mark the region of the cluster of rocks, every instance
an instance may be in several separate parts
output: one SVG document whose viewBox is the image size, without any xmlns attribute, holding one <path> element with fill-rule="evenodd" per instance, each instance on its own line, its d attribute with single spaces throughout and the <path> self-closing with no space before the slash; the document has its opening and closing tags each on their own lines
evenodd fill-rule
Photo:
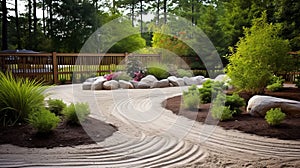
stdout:
<svg viewBox="0 0 300 168">
<path fill-rule="evenodd" d="M 82 89 L 85 90 L 113 90 L 121 88 L 122 89 L 141 89 L 156 88 L 160 88 L 178 86 L 182 86 L 201 85 L 205 80 L 209 79 L 202 76 L 188 77 L 178 78 L 174 76 L 171 76 L 166 79 L 158 80 L 155 76 L 151 75 L 147 75 L 146 77 L 142 78 L 140 82 L 134 81 L 130 81 L 118 80 L 120 81 L 112 80 L 108 80 L 102 76 L 88 79 L 82 84 Z"/>
</svg>

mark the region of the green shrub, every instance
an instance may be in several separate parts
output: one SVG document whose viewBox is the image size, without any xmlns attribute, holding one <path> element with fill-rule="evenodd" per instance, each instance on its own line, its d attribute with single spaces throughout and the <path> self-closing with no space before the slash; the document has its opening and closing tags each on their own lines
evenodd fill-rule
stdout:
<svg viewBox="0 0 300 168">
<path fill-rule="evenodd" d="M 192 110 L 197 109 L 198 109 L 198 108 L 200 101 L 199 93 L 198 89 L 196 85 L 193 85 L 188 88 L 188 91 L 184 92 L 183 93 L 183 104 L 184 108 Z"/>
<path fill-rule="evenodd" d="M 194 74 L 190 71 L 182 69 L 178 69 L 177 71 L 178 77 L 182 78 L 183 77 L 192 77 L 193 75 Z"/>
<path fill-rule="evenodd" d="M 133 78 L 134 77 L 136 72 L 145 71 L 145 70 L 141 61 L 140 62 L 137 58 L 133 57 L 129 57 L 126 65 L 126 71 L 128 75 L 129 73 L 129 76 Z"/>
<path fill-rule="evenodd" d="M 284 86 L 279 83 L 274 83 L 272 84 L 267 86 L 266 88 L 270 91 L 275 92 L 281 90 L 283 87 Z"/>
<path fill-rule="evenodd" d="M 84 121 L 90 113 L 89 105 L 86 103 L 75 103 L 77 104 L 71 103 L 70 105 L 63 109 L 62 113 L 66 118 L 67 122 L 73 124 L 80 124 L 80 122 Z"/>
<path fill-rule="evenodd" d="M 50 112 L 49 110 L 43 108 L 41 109 L 36 110 L 38 111 L 32 112 L 30 113 L 28 117 L 28 123 L 33 127 L 40 133 L 45 133 L 49 132 L 57 127 L 60 120 L 55 114 Z"/>
<path fill-rule="evenodd" d="M 266 88 L 271 91 L 273 92 L 281 90 L 283 87 L 284 79 L 281 78 L 283 77 L 272 76 L 270 80 L 269 81 L 268 86 Z"/>
<path fill-rule="evenodd" d="M 200 102 L 204 104 L 207 103 L 211 103 L 212 95 L 214 95 L 219 92 L 226 88 L 226 87 L 223 82 L 215 82 L 211 80 L 209 80 L 205 81 L 202 85 L 202 88 L 199 88 L 200 98 Z"/>
<path fill-rule="evenodd" d="M 234 112 L 233 115 L 236 115 L 241 113 L 242 111 L 238 108 L 245 106 L 246 104 L 244 99 L 242 98 L 237 94 L 232 94 L 234 95 L 228 96 L 227 94 L 225 102 L 225 106 L 230 107 L 230 110 Z"/>
<path fill-rule="evenodd" d="M 114 78 L 113 79 L 118 81 L 121 80 L 128 81 L 132 80 L 132 77 L 127 74 L 128 73 L 123 72 L 119 74 Z"/>
<path fill-rule="evenodd" d="M 167 66 L 163 65 L 161 67 L 157 66 L 152 66 L 147 68 L 147 73 L 148 75 L 152 75 L 156 77 L 156 78 L 160 80 L 161 79 L 166 79 L 169 75 L 168 69 Z"/>
<path fill-rule="evenodd" d="M 66 78 L 61 78 L 60 80 L 60 84 L 65 84 L 66 82 Z"/>
<path fill-rule="evenodd" d="M 224 94 L 220 93 L 219 92 L 215 100 L 213 101 L 211 110 L 212 114 L 212 117 L 215 119 L 219 119 L 217 120 L 223 121 L 228 120 L 233 118 L 233 114 L 237 112 L 231 110 L 230 107 L 231 106 L 225 106 L 225 102 L 226 96 Z"/>
<path fill-rule="evenodd" d="M 1 124 L 6 125 L 13 125 L 18 122 L 23 122 L 28 116 L 30 112 L 34 109 L 44 106 L 44 96 L 43 92 L 47 89 L 41 83 L 36 80 L 32 80 L 21 78 L 14 78 L 12 74 L 10 73 L 5 74 L 0 71 L 0 120 Z"/>
<path fill-rule="evenodd" d="M 300 87 L 300 76 L 297 76 L 295 82 L 296 85 L 299 89 Z"/>
<path fill-rule="evenodd" d="M 282 112 L 280 108 L 272 108 L 271 110 L 267 111 L 265 118 L 268 124 L 272 126 L 278 125 L 285 119 L 286 115 L 286 114 Z"/>
<path fill-rule="evenodd" d="M 57 115 L 61 115 L 62 110 L 66 107 L 66 105 L 62 100 L 56 99 L 50 99 L 46 102 L 48 103 L 48 108 L 50 111 L 51 112 Z"/>
<path fill-rule="evenodd" d="M 233 85 L 238 89 L 251 92 L 253 94 L 260 94 L 264 92 L 264 88 L 268 85 L 268 81 L 271 76 L 276 72 L 285 71 L 290 68 L 290 59 L 288 56 L 288 51 L 290 51 L 290 48 L 288 40 L 285 40 L 279 37 L 280 32 L 282 27 L 280 24 L 276 24 L 268 23 L 267 19 L 268 20 L 266 12 L 263 12 L 261 17 L 253 20 L 252 27 L 244 29 L 244 35 L 234 47 L 230 48 L 232 53 L 228 57 L 229 63 L 226 68 L 227 75 L 229 76 L 231 80 Z"/>
</svg>

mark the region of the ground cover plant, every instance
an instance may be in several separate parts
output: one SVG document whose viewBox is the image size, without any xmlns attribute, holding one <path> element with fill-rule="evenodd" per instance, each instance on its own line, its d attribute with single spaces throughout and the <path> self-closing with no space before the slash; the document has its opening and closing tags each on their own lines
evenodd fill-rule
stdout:
<svg viewBox="0 0 300 168">
<path fill-rule="evenodd" d="M 192 110 L 198 109 L 200 102 L 199 90 L 198 89 L 196 85 L 193 85 L 188 88 L 188 91 L 184 91 L 183 94 L 183 104 L 184 108 L 186 108 Z"/>
<path fill-rule="evenodd" d="M 61 114 L 62 110 L 66 107 L 66 104 L 61 100 L 57 99 L 53 99 L 49 98 L 51 99 L 47 100 L 48 107 L 49 111 L 55 114 L 56 115 L 63 115 Z"/>
<path fill-rule="evenodd" d="M 286 115 L 286 114 L 282 112 L 280 108 L 273 108 L 268 111 L 267 112 L 265 118 L 268 124 L 272 126 L 274 126 L 278 125 L 285 119 Z"/>
<path fill-rule="evenodd" d="M 44 108 L 40 108 L 35 111 L 31 112 L 28 117 L 28 123 L 37 130 L 38 133 L 47 133 L 51 131 L 56 128 L 61 120 L 60 119 L 60 118 L 53 113 L 48 110 Z"/>
<path fill-rule="evenodd" d="M 62 113 L 66 118 L 67 122 L 71 124 L 79 124 L 85 120 L 90 113 L 89 105 L 86 103 L 71 103 L 70 105 L 63 109 Z"/>
</svg>

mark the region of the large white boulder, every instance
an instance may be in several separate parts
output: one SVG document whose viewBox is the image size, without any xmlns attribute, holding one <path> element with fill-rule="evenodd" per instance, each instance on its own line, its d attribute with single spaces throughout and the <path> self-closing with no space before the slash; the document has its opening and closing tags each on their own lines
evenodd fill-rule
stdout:
<svg viewBox="0 0 300 168">
<path fill-rule="evenodd" d="M 300 102 L 298 101 L 291 100 L 273 97 L 271 96 L 267 96 L 255 95 L 248 101 L 247 112 L 254 116 L 261 116 L 263 117 L 267 114 L 265 113 L 272 108 L 281 108 L 281 110 L 289 116 L 300 117 Z"/>
<path fill-rule="evenodd" d="M 102 76 L 97 78 L 96 77 L 96 81 L 94 81 L 91 87 L 92 90 L 102 90 L 103 88 L 103 83 L 107 81 L 107 79 L 106 79 Z"/>
<path fill-rule="evenodd" d="M 109 80 L 111 81 L 107 81 L 103 83 L 103 88 L 107 90 L 114 90 L 119 88 L 119 82 L 118 82 L 115 80 Z"/>
<path fill-rule="evenodd" d="M 144 84 L 146 84 L 150 86 L 152 88 L 153 87 L 155 82 L 158 82 L 157 78 L 155 76 L 151 75 L 147 75 L 146 77 L 142 78 L 140 82 Z"/>
<path fill-rule="evenodd" d="M 133 84 L 127 81 L 121 80 L 119 80 L 119 84 L 120 88 L 125 89 L 133 89 L 134 88 Z"/>
</svg>

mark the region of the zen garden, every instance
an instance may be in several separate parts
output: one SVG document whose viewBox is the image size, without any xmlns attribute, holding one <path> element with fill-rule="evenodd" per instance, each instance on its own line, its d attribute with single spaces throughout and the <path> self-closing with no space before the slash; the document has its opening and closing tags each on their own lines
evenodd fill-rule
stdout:
<svg viewBox="0 0 300 168">
<path fill-rule="evenodd" d="M 0 167 L 175 167 L 245 167 L 249 168 L 268 167 L 300 167 L 300 1 L 288 0 L 254 0 L 250 1 L 238 0 L 102 0 L 54 1 L 38 0 L 1 0 L 1 6 L 0 97 Z"/>
</svg>

